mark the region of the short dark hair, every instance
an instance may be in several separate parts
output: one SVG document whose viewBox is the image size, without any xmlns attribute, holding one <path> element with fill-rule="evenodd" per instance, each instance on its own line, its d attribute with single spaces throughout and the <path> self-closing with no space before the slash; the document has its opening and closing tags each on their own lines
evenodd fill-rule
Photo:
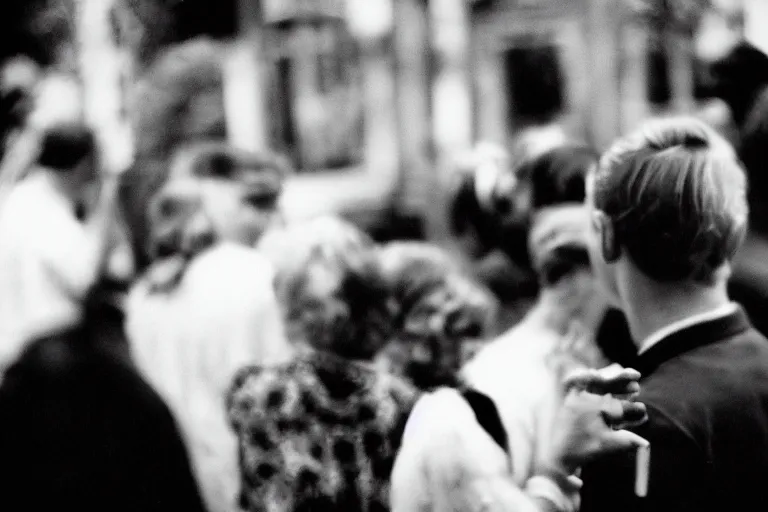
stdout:
<svg viewBox="0 0 768 512">
<path fill-rule="evenodd" d="M 217 141 L 205 141 L 195 143 L 178 151 L 171 165 L 170 179 L 180 175 L 187 177 L 227 179 L 235 180 L 240 179 L 249 172 L 270 171 L 277 173 L 280 178 L 284 179 L 290 172 L 290 167 L 286 160 L 275 154 L 264 152 L 254 152 L 238 149 L 225 142 Z"/>
<path fill-rule="evenodd" d="M 395 323 L 395 330 L 401 332 L 407 329 L 407 325 L 424 313 L 421 307 L 431 298 L 440 296 L 439 310 L 431 312 L 433 318 L 440 316 L 442 321 L 434 323 L 444 331 L 427 333 L 442 338 L 448 337 L 458 342 L 466 338 L 484 338 L 491 333 L 498 305 L 491 292 L 470 275 L 443 249 L 429 243 L 396 241 L 382 247 L 379 254 L 383 272 L 397 302 L 398 314 Z M 427 322 L 426 326 L 431 330 L 433 325 Z"/>
<path fill-rule="evenodd" d="M 532 205 L 534 209 L 539 209 L 549 206 L 573 202 L 583 202 L 585 198 L 585 182 L 587 174 L 598 163 L 599 155 L 589 147 L 569 144 L 550 150 L 535 158 L 523 164 L 518 171 L 518 175 L 524 179 L 530 179 L 532 194 Z"/>
<path fill-rule="evenodd" d="M 561 247 L 554 251 L 542 265 L 538 272 L 543 286 L 547 287 L 551 287 L 555 285 L 565 277 L 581 269 L 591 270 L 589 254 L 586 248 L 578 247 Z"/>
<path fill-rule="evenodd" d="M 56 124 L 46 129 L 43 135 L 40 154 L 38 158 L 38 164 L 44 167 L 60 170 L 72 170 L 86 158 L 95 156 L 96 150 L 96 141 L 92 130 L 84 124 L 76 122 L 69 122 Z"/>
<path fill-rule="evenodd" d="M 744 239 L 747 225 L 746 178 L 730 144 L 704 123 L 694 119 L 683 118 L 651 121 L 632 135 L 618 141 L 603 157 L 594 178 L 594 205 L 609 216 L 613 224 L 617 242 L 645 275 L 660 282 L 694 281 L 706 283 L 711 282 L 717 270 L 732 258 Z"/>
<path fill-rule="evenodd" d="M 768 56 L 764 52 L 744 40 L 724 57 L 711 65 L 710 72 L 712 94 L 724 100 L 731 109 L 733 118 L 739 125 L 746 121 L 757 95 L 768 83 Z"/>
</svg>

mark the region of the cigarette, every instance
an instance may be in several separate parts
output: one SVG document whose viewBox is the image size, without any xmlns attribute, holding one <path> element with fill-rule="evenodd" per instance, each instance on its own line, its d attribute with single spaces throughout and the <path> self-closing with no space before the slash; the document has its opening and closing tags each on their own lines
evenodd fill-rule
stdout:
<svg viewBox="0 0 768 512">
<path fill-rule="evenodd" d="M 637 447 L 636 462 L 635 487 L 635 494 L 639 497 L 646 497 L 648 492 L 650 464 L 650 445 Z"/>
</svg>

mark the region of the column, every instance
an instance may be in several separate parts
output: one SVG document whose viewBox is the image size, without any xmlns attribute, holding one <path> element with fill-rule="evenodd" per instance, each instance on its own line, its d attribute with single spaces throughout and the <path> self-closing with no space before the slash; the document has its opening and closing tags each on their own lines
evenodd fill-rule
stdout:
<svg viewBox="0 0 768 512">
<path fill-rule="evenodd" d="M 402 176 L 397 206 L 407 213 L 424 212 L 430 202 L 427 194 L 430 189 L 430 175 L 433 171 L 429 153 L 430 135 L 429 63 L 429 28 L 425 3 L 421 0 L 395 0 L 395 13 L 394 53 L 396 57 L 398 118 L 400 151 L 402 156 Z"/>
<path fill-rule="evenodd" d="M 122 89 L 122 75 L 127 64 L 125 56 L 117 47 L 112 32 L 112 26 L 109 15 L 114 2 L 110 0 L 82 0 L 77 11 L 77 30 L 79 65 L 79 72 L 83 89 L 83 110 L 86 121 L 94 130 L 101 146 L 104 169 L 110 172 L 120 172 L 130 165 L 133 155 L 133 143 L 129 123 L 122 115 L 123 98 Z"/>
<path fill-rule="evenodd" d="M 648 40 L 648 29 L 642 23 L 629 21 L 625 24 L 622 30 L 620 50 L 623 54 L 622 74 L 620 79 L 621 113 L 620 123 L 622 132 L 632 131 L 636 125 L 648 116 L 649 110 L 647 89 L 648 85 L 647 66 Z"/>
<path fill-rule="evenodd" d="M 475 69 L 476 85 L 478 89 L 476 111 L 479 118 L 477 139 L 503 145 L 506 145 L 509 140 L 508 108 L 506 94 L 506 80 L 504 76 L 505 65 L 502 52 L 494 46 L 478 41 L 482 46 L 476 49 Z"/>
<path fill-rule="evenodd" d="M 616 7 L 613 0 L 594 0 L 587 3 L 591 52 L 590 69 L 584 71 L 590 75 L 588 79 L 591 83 L 591 93 L 589 101 L 588 130 L 592 137 L 593 144 L 598 148 L 606 148 L 617 135 L 620 129 L 620 109 L 619 88 L 615 79 L 619 74 L 619 54 L 618 25 L 615 15 Z M 640 81 L 644 96 L 644 83 L 645 77 L 633 76 L 631 80 Z M 633 54 L 634 58 L 640 60 L 642 56 Z M 639 65 L 632 62 L 630 66 Z"/>
<path fill-rule="evenodd" d="M 670 80 L 672 92 L 672 109 L 678 113 L 690 113 L 695 109 L 694 86 L 694 79 L 693 44 L 692 37 L 682 31 L 671 29 L 665 33 L 665 42 L 667 50 Z"/>
<path fill-rule="evenodd" d="M 431 29 L 431 40 L 436 63 L 436 70 L 432 87 L 432 131 L 435 153 L 436 172 L 433 177 L 432 207 L 429 215 L 431 236 L 439 240 L 445 240 L 449 237 L 447 200 L 446 193 L 456 156 L 470 149 L 472 144 L 472 110 L 468 63 L 470 21 L 469 16 L 469 6 L 467 0 L 429 0 L 429 10 Z"/>
<path fill-rule="evenodd" d="M 240 37 L 229 47 L 229 53 L 224 63 L 224 97 L 227 120 L 227 132 L 231 143 L 235 146 L 248 150 L 258 151 L 268 148 L 268 111 L 266 107 L 267 93 L 263 56 L 262 15 L 260 0 L 239 0 Z"/>
</svg>

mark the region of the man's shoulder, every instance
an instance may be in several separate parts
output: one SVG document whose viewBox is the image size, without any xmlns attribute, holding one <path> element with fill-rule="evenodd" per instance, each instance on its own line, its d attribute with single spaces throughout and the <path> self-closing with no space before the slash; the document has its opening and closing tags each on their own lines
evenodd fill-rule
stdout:
<svg viewBox="0 0 768 512">
<path fill-rule="evenodd" d="M 755 377 L 759 375 L 768 377 L 768 340 L 753 327 L 741 333 L 685 352 L 661 364 L 656 371 L 645 377 L 641 383 L 646 391 L 663 389 L 670 385 L 685 382 L 696 383 L 697 389 L 688 390 L 693 393 L 710 387 L 720 389 L 724 383 L 744 383 L 752 386 Z M 664 393 L 674 392 L 680 385 L 665 389 Z"/>
<path fill-rule="evenodd" d="M 657 416 L 681 425 L 706 422 L 711 415 L 736 413 L 749 403 L 760 401 L 768 406 L 768 341 L 757 331 L 750 329 L 742 334 L 692 350 L 666 362 L 640 382 L 642 390 L 638 398 L 655 411 Z"/>
</svg>

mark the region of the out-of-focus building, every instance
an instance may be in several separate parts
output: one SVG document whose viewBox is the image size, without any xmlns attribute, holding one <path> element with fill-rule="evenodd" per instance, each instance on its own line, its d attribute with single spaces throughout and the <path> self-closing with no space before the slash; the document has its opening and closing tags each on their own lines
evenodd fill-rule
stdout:
<svg viewBox="0 0 768 512">
<path fill-rule="evenodd" d="M 640 0 L 297 0 L 230 0 L 239 26 L 225 40 L 229 50 L 223 62 L 228 135 L 235 144 L 255 149 L 268 148 L 288 154 L 297 170 L 283 197 L 286 216 L 296 218 L 331 212 L 345 212 L 367 226 L 398 220 L 415 229 L 422 223 L 428 236 L 442 237 L 446 235 L 445 194 L 455 158 L 482 140 L 509 147 L 525 129 L 556 124 L 577 138 L 603 149 L 615 136 L 652 114 L 692 111 L 696 106 L 697 84 L 692 31 L 682 26 L 652 24 L 635 9 Z"/>
<path fill-rule="evenodd" d="M 695 70 L 691 35 L 683 30 L 654 28 L 632 10 L 629 3 L 607 0 L 330 0 L 321 2 L 261 0 L 260 57 L 269 114 L 264 116 L 266 144 L 291 154 L 299 172 L 285 195 L 288 215 L 304 216 L 324 211 L 350 210 L 361 216 L 392 212 L 425 220 L 438 237 L 444 229 L 441 195 L 454 157 L 480 140 L 508 145 L 526 128 L 554 123 L 562 125 L 570 134 L 602 148 L 620 133 L 651 114 L 692 111 L 695 101 Z M 254 0 L 240 0 L 253 8 Z"/>
</svg>

